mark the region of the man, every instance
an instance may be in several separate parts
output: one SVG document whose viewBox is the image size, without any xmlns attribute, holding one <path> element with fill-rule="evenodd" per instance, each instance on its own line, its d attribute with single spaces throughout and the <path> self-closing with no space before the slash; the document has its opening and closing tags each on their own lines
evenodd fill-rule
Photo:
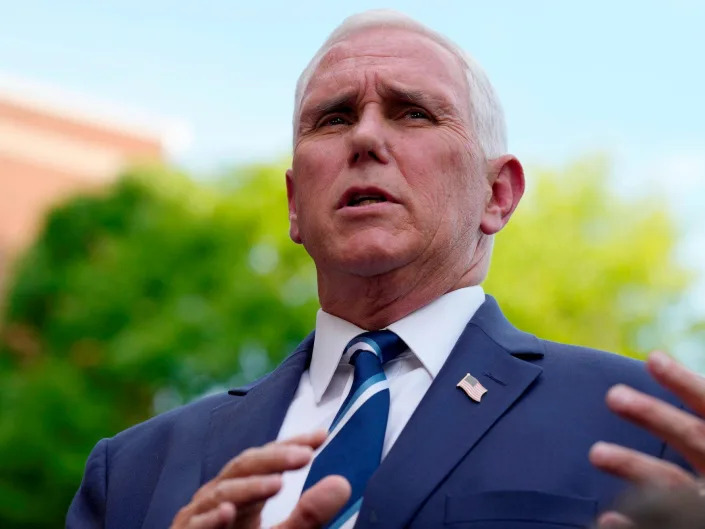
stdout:
<svg viewBox="0 0 705 529">
<path fill-rule="evenodd" d="M 144 527 L 204 528 L 277 526 L 282 528 L 359 527 L 581 527 L 608 508 L 625 483 L 592 467 L 588 459 L 589 448 L 601 438 L 613 442 L 593 448 L 593 463 L 627 479 L 693 483 L 683 461 L 661 441 L 610 414 L 603 400 L 610 386 L 623 381 L 644 394 L 620 386 L 610 392 L 609 406 L 625 417 L 644 422 L 689 457 L 673 421 L 699 420 L 672 407 L 673 398 L 652 381 L 642 364 L 613 355 L 546 342 L 514 329 L 479 285 L 488 270 L 493 236 L 508 222 L 524 191 L 524 176 L 519 160 L 507 153 L 503 117 L 493 89 L 481 69 L 449 41 L 404 16 L 387 12 L 372 12 L 349 18 L 326 42 L 299 79 L 294 120 L 294 157 L 286 177 L 292 240 L 304 245 L 316 264 L 320 304 L 315 336 L 309 336 L 273 373 L 249 387 L 205 399 L 148 421 L 97 445 L 87 462 L 86 475 L 67 517 L 68 527 Z M 677 368 L 659 355 L 650 364 L 657 379 L 673 389 Z M 691 377 L 685 396 L 701 386 Z M 603 524 L 621 520 L 617 514 L 606 514 Z"/>
</svg>

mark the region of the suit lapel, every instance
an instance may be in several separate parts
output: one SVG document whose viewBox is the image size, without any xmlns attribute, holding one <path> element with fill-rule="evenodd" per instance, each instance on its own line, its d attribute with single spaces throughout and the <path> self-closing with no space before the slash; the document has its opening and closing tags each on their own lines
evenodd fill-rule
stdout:
<svg viewBox="0 0 705 529">
<path fill-rule="evenodd" d="M 314 334 L 310 334 L 278 368 L 261 380 L 247 387 L 230 390 L 233 397 L 231 401 L 212 410 L 206 443 L 202 477 L 202 483 L 211 480 L 230 459 L 249 447 L 262 445 L 275 439 L 297 388 L 302 374 L 309 364 Z"/>
<path fill-rule="evenodd" d="M 543 355 L 541 343 L 534 337 L 516 330 L 505 320 L 493 299 L 488 298 L 464 331 L 446 362 L 381 466 L 369 482 L 356 527 L 360 528 L 372 526 L 396 529 L 404 527 L 436 487 L 541 373 L 542 369 L 517 357 L 539 358 Z M 455 385 L 468 373 L 472 373 L 488 391 L 479 403 L 474 402 Z"/>
</svg>

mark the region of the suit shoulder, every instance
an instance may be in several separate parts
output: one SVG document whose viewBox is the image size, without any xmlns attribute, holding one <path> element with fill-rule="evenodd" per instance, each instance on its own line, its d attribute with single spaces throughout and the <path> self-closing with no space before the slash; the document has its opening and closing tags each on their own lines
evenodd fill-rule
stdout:
<svg viewBox="0 0 705 529">
<path fill-rule="evenodd" d="M 582 346 L 564 344 L 541 339 L 546 353 L 542 366 L 547 372 L 560 371 L 564 376 L 577 377 L 586 380 L 592 380 L 600 386 L 609 386 L 620 383 L 626 384 L 651 394 L 673 401 L 673 397 L 654 381 L 648 372 L 644 361 L 610 352 Z"/>
<path fill-rule="evenodd" d="M 157 442 L 171 436 L 175 429 L 205 430 L 212 410 L 237 398 L 224 392 L 200 398 L 192 402 L 155 416 L 120 432 L 109 440 L 113 451 L 124 446 L 146 444 Z"/>
<path fill-rule="evenodd" d="M 568 362 L 572 364 L 583 364 L 587 366 L 593 366 L 626 371 L 638 370 L 639 371 L 644 370 L 644 361 L 628 357 L 612 352 L 576 345 L 566 344 L 540 339 L 547 354 L 551 360 L 558 362 Z"/>
</svg>

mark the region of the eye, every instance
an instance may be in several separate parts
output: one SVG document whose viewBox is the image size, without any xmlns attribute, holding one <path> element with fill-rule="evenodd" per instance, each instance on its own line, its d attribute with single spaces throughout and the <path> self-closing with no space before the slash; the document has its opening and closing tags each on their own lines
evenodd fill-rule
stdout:
<svg viewBox="0 0 705 529">
<path fill-rule="evenodd" d="M 324 117 L 318 122 L 318 127 L 336 126 L 345 125 L 349 123 L 349 119 L 345 116 L 340 114 L 333 114 Z"/>
<path fill-rule="evenodd" d="M 339 116 L 334 116 L 324 121 L 323 125 L 341 125 L 346 123 L 346 121 L 343 117 Z"/>
<path fill-rule="evenodd" d="M 403 116 L 413 120 L 423 120 L 421 119 L 429 120 L 431 119 L 430 115 L 426 112 L 417 108 L 407 110 Z"/>
</svg>

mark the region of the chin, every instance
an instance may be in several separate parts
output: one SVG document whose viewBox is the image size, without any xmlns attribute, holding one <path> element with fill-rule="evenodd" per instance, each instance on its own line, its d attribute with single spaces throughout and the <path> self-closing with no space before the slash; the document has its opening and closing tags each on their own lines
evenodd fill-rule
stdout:
<svg viewBox="0 0 705 529">
<path fill-rule="evenodd" d="M 402 267 L 412 261 L 410 247 L 400 243 L 403 241 L 387 238 L 365 238 L 361 240 L 348 241 L 338 254 L 339 268 L 346 273 L 363 277 L 373 277 L 391 272 Z"/>
</svg>

